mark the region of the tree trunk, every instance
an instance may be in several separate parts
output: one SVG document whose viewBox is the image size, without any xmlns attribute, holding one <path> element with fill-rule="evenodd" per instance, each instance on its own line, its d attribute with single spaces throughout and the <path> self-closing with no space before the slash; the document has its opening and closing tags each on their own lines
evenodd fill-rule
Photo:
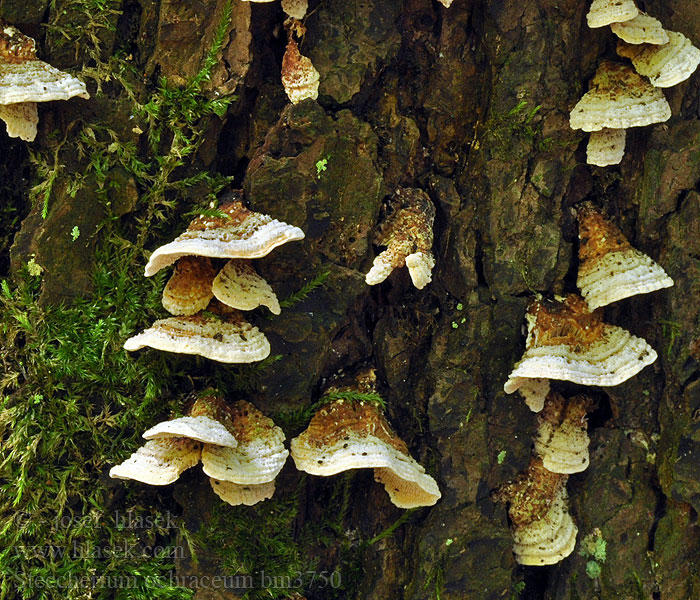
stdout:
<svg viewBox="0 0 700 600">
<path fill-rule="evenodd" d="M 70 589 L 46 584 L 47 597 L 79 597 L 90 587 L 99 598 L 136 597 L 189 597 L 182 588 L 194 588 L 198 599 L 276 597 L 392 599 L 615 598 L 678 600 L 700 597 L 700 528 L 700 164 L 699 75 L 665 91 L 674 113 L 668 123 L 630 130 L 622 165 L 602 168 L 585 165 L 586 135 L 569 128 L 568 115 L 603 59 L 615 59 L 616 38 L 609 28 L 588 29 L 586 0 L 455 0 L 449 9 L 434 0 L 311 0 L 301 50 L 321 73 L 319 99 L 289 104 L 278 76 L 286 40 L 279 3 L 255 4 L 238 0 L 67 0 L 18 2 L 0 1 L 0 16 L 37 38 L 39 57 L 86 80 L 92 98 L 40 106 L 39 136 L 32 144 L 1 137 L 0 274 L 12 276 L 3 296 L 3 478 L 3 546 L 16 549 L 0 557 L 6 597 L 38 597 L 37 580 L 72 573 L 93 578 Z M 605 320 L 646 339 L 659 353 L 655 364 L 619 386 L 589 390 L 598 404 L 588 421 L 592 456 L 588 470 L 570 477 L 568 488 L 579 544 L 571 556 L 553 567 L 521 567 L 514 562 L 506 508 L 490 495 L 528 465 L 537 420 L 517 394 L 506 396 L 502 385 L 524 349 L 522 330 L 527 303 L 535 296 L 576 292 L 578 242 L 574 207 L 586 199 L 605 207 L 633 245 L 659 261 L 676 283 L 670 289 L 621 301 L 605 309 Z M 175 485 L 160 489 L 107 478 L 108 469 L 137 449 L 141 431 L 179 411 L 188 393 L 214 385 L 232 400 L 246 397 L 283 427 L 289 439 L 304 429 L 328 377 L 368 365 L 375 367 L 390 422 L 442 489 L 436 506 L 407 513 L 395 508 L 368 471 L 327 478 L 304 476 L 287 463 L 273 499 L 252 508 L 221 505 L 201 472 L 191 468 Z M 263 368 L 228 366 L 150 351 L 126 355 L 121 344 L 165 313 L 157 305 L 165 279 L 141 277 L 147 252 L 173 239 L 208 201 L 241 187 L 250 208 L 303 228 L 306 240 L 277 249 L 256 264 L 282 299 L 326 271 L 325 283 L 275 318 L 253 316 L 280 358 Z M 400 268 L 378 287 L 365 285 L 385 204 L 398 186 L 423 189 L 436 206 L 433 282 L 419 292 Z M 694 0 L 649 0 L 638 5 L 700 47 L 700 9 Z M 579 542 L 598 528 L 608 545 L 600 576 L 591 578 Z M 174 518 L 156 527 L 118 521 L 124 514 Z M 66 548 L 70 558 L 17 553 L 17 547 Z M 112 553 L 75 552 L 75 546 L 112 549 Z M 134 577 L 111 587 L 99 577 Z M 139 550 L 125 556 L 113 551 L 123 543 Z M 90 529 L 76 523 L 96 518 Z M 170 551 L 154 558 L 157 545 Z"/>
</svg>

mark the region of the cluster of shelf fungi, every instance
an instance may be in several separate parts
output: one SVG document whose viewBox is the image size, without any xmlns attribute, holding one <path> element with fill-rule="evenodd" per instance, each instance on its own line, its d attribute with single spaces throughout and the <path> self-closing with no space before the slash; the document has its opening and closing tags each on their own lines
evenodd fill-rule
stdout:
<svg viewBox="0 0 700 600">
<path fill-rule="evenodd" d="M 525 473 L 493 494 L 496 499 L 508 503 L 516 561 L 524 565 L 553 565 L 573 552 L 578 529 L 568 512 L 567 476 L 585 470 L 589 463 L 586 419 L 595 402 L 586 393 L 567 398 L 550 387 L 550 380 L 563 380 L 586 386 L 617 386 L 655 361 L 657 354 L 645 341 L 616 326 L 603 322 L 601 308 L 620 299 L 669 287 L 674 283 L 652 259 L 632 247 L 617 226 L 592 204 L 578 206 L 580 264 L 577 283 L 582 295 L 535 299 L 527 310 L 527 348 L 503 387 L 508 394 L 518 390 L 539 418 L 532 459 Z M 305 237 L 301 229 L 247 209 L 241 192 L 235 191 L 231 202 L 219 207 L 216 217 L 197 216 L 179 238 L 154 251 L 144 271 L 147 277 L 175 263 L 175 268 L 163 292 L 163 307 L 174 316 L 156 321 L 150 328 L 124 342 L 128 351 L 149 347 L 165 351 L 200 355 L 223 363 L 246 363 L 263 360 L 271 353 L 268 339 L 240 313 L 264 305 L 276 316 L 282 311 L 274 290 L 255 270 L 252 260 L 265 256 L 278 246 Z M 160 423 L 142 434 L 147 442 L 124 462 L 111 468 L 110 476 L 166 486 L 200 462 L 216 494 L 231 505 L 251 505 L 273 496 L 275 479 L 289 456 L 283 431 L 245 399 L 229 404 L 217 390 L 206 390 L 186 400 L 185 415 Z M 625 129 L 668 120 L 672 112 L 661 90 L 689 78 L 700 62 L 700 52 L 680 33 L 665 31 L 659 21 L 639 11 L 632 0 L 593 0 L 588 17 L 589 27 L 609 26 L 620 39 L 616 51 L 633 64 L 602 62 L 587 92 L 571 112 L 570 127 L 589 132 L 588 163 L 602 166 L 620 163 L 624 154 Z M 395 505 L 404 508 L 435 505 L 441 495 L 436 482 L 411 456 L 376 404 L 351 400 L 352 394 L 376 392 L 377 386 L 372 368 L 350 380 L 338 379 L 325 392 L 329 399 L 316 413 L 305 432 L 290 442 L 291 454 L 298 469 L 325 477 L 350 469 L 372 468 Z M 89 96 L 83 82 L 37 59 L 34 41 L 5 23 L 0 32 L 0 117 L 6 122 L 8 135 L 32 142 L 37 135 L 37 102 Z M 366 277 L 367 285 L 380 284 L 393 270 L 407 265 L 414 287 L 421 289 L 430 282 L 435 262 L 432 253 L 435 207 L 422 189 L 398 188 L 393 195 L 376 241 L 388 249 L 378 255 Z M 281 0 L 288 37 L 280 78 L 291 103 L 318 97 L 319 73 L 300 51 L 295 37 L 303 37 L 307 0 Z M 452 0 L 439 0 L 447 8 Z"/>
</svg>

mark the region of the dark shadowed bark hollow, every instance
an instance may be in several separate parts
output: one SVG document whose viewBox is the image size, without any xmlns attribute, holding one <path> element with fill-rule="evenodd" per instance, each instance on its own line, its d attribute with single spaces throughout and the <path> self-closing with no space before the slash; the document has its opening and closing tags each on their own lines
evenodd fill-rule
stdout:
<svg viewBox="0 0 700 600">
<path fill-rule="evenodd" d="M 0 15 L 37 39 L 40 57 L 85 79 L 92 98 L 40 106 L 39 136 L 30 144 L 0 136 L 0 275 L 34 295 L 21 306 L 27 315 L 49 315 L 55 307 L 100 306 L 105 296 L 94 273 L 113 272 L 132 246 L 134 304 L 147 309 L 106 342 L 78 341 L 104 365 L 106 351 L 141 369 L 131 384 L 116 371 L 112 385 L 73 373 L 47 391 L 25 353 L 41 334 L 33 328 L 11 337 L 5 324 L 2 386 L 5 437 L 3 523 L 22 511 L 80 516 L 168 511 L 178 526 L 132 529 L 134 544 L 177 548 L 158 575 L 196 589 L 196 599 L 275 597 L 393 599 L 613 599 L 682 600 L 700 597 L 700 102 L 700 74 L 665 92 L 674 113 L 668 123 L 630 130 L 622 165 L 604 168 L 585 165 L 586 135 L 568 128 L 568 116 L 602 59 L 615 59 L 615 38 L 608 28 L 586 27 L 587 0 L 455 0 L 449 10 L 434 0 L 311 0 L 301 50 L 321 73 L 319 100 L 288 104 L 279 75 L 285 39 L 280 3 L 253 4 L 236 0 L 0 0 Z M 605 309 L 605 319 L 646 339 L 659 353 L 657 362 L 620 386 L 592 390 L 598 407 L 590 417 L 591 467 L 568 480 L 571 512 L 579 528 L 578 547 L 568 559 L 552 567 L 520 567 L 514 562 L 506 508 L 493 502 L 490 494 L 528 465 L 536 420 L 517 393 L 507 397 L 502 386 L 524 347 L 523 327 L 526 305 L 535 296 L 575 292 L 578 243 L 574 207 L 586 199 L 605 207 L 633 244 L 656 259 L 676 282 L 673 288 L 619 302 Z M 441 501 L 404 515 L 366 471 L 327 479 L 300 475 L 289 462 L 278 479 L 276 496 L 256 508 L 220 506 L 201 470 L 191 469 L 174 485 L 159 489 L 107 478 L 109 467 L 136 449 L 140 432 L 179 409 L 190 391 L 221 385 L 230 401 L 244 396 L 277 421 L 291 438 L 304 428 L 327 377 L 373 363 L 391 424 L 441 487 Z M 172 239 L 214 193 L 225 198 L 226 187 L 243 189 L 250 208 L 303 228 L 306 240 L 279 248 L 257 264 L 282 299 L 323 271 L 330 273 L 323 286 L 273 319 L 260 312 L 253 317 L 281 358 L 246 380 L 251 367 L 216 366 L 192 357 L 157 356 L 153 349 L 125 356 L 120 343 L 165 313 L 144 298 L 157 297 L 165 280 L 141 282 L 144 253 Z M 384 205 L 397 186 L 423 189 L 436 206 L 433 282 L 419 292 L 402 268 L 381 284 L 368 288 L 363 279 L 379 249 L 373 242 Z M 81 586 L 36 590 L 28 576 L 79 569 L 93 577 L 106 572 L 133 575 L 153 557 L 30 557 L 4 554 L 2 597 L 85 597 Z M 70 419 L 105 414 L 70 440 L 43 448 L 57 421 L 38 415 L 34 454 L 14 447 L 17 421 L 36 409 L 36 395 L 65 404 Z M 700 10 L 696 0 L 646 0 L 636 4 L 700 46 Z M 600 576 L 591 578 L 579 541 L 597 528 L 608 545 Z M 61 546 L 50 530 L 15 527 L 4 545 Z M 92 585 L 95 598 L 190 597 L 126 586 Z M 94 328 L 107 327 L 129 308 L 125 299 L 96 314 Z M 252 577 L 224 588 L 201 583 L 214 575 Z M 17 292 L 3 319 L 17 325 Z M 199 82 L 213 43 L 216 61 Z M 116 401 L 107 392 L 110 385 L 133 400 Z M 204 107 L 206 99 L 230 98 L 215 110 Z M 94 540 L 120 540 L 98 527 Z M 24 480 L 38 484 L 30 493 L 20 490 Z M 338 576 L 323 586 L 317 574 Z M 50 489 L 63 476 L 62 495 Z M 178 128 L 189 138 L 178 147 Z"/>
</svg>

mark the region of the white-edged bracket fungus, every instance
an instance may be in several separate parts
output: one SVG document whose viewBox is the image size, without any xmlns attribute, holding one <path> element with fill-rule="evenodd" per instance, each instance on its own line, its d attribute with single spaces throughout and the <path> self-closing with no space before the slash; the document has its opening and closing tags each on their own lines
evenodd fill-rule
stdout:
<svg viewBox="0 0 700 600">
<path fill-rule="evenodd" d="M 193 220 L 186 231 L 173 241 L 157 249 L 153 252 L 145 269 L 145 276 L 151 276 L 184 256 L 190 255 L 217 258 L 257 258 L 265 256 L 275 248 L 289 241 L 302 240 L 305 233 L 299 228 L 279 221 L 269 216 L 248 210 L 239 199 L 218 207 L 227 216 L 215 217 L 199 216 Z"/>
<path fill-rule="evenodd" d="M 126 340 L 123 347 L 128 351 L 135 351 L 145 347 L 149 347 L 168 352 L 199 355 L 223 363 L 248 363 L 262 360 L 270 354 L 270 344 L 264 334 L 256 327 L 247 322 L 237 311 L 223 310 L 210 305 L 209 311 L 190 316 L 174 317 L 158 320 L 152 326 L 141 333 Z M 218 310 L 222 314 L 215 314 L 213 310 Z"/>
<path fill-rule="evenodd" d="M 639 12 L 633 0 L 593 0 L 587 16 L 587 23 L 590 28 L 597 28 L 616 23 L 628 21 L 638 16 Z"/>
<path fill-rule="evenodd" d="M 626 140 L 626 129 L 617 129 L 605 128 L 590 133 L 589 140 L 587 146 L 587 164 L 590 164 L 603 167 L 620 163 L 624 155 Z"/>
<path fill-rule="evenodd" d="M 588 447 L 590 442 L 587 431 L 587 413 L 593 402 L 586 396 L 580 395 L 567 399 L 555 392 L 551 392 L 548 396 L 544 409 L 538 416 L 538 427 L 534 442 L 535 454 L 541 458 L 545 469 L 556 473 L 569 474 L 583 471 L 589 466 L 589 454 Z"/>
<path fill-rule="evenodd" d="M 527 313 L 528 333 L 525 351 L 521 359 L 515 366 L 504 386 L 504 391 L 509 394 L 515 392 L 531 378 L 540 378 L 564 380 L 584 385 L 615 386 L 627 380 L 655 361 L 658 355 L 644 340 L 619 327 L 603 323 L 600 311 L 590 312 L 587 303 L 574 293 L 564 298 L 553 300 L 539 299 L 531 303 Z"/>
<path fill-rule="evenodd" d="M 379 229 L 376 244 L 388 247 L 375 258 L 371 269 L 366 275 L 366 284 L 375 285 L 384 281 L 394 269 L 407 266 L 414 286 L 420 290 L 431 281 L 433 268 L 435 264 L 432 252 L 433 238 L 433 226 L 435 215 L 435 207 L 425 191 L 414 188 L 398 188 L 392 198 L 389 206 L 390 212 Z"/>
<path fill-rule="evenodd" d="M 315 414 L 306 430 L 291 442 L 291 454 L 298 469 L 314 475 L 329 476 L 352 469 L 373 468 L 375 480 L 383 484 L 393 504 L 401 508 L 409 508 L 434 505 L 441 496 L 436 482 L 409 454 L 406 445 L 393 431 L 378 407 L 372 403 L 341 399 L 322 406 Z"/>
<path fill-rule="evenodd" d="M 653 86 L 661 88 L 672 87 L 689 78 L 697 68 L 700 63 L 700 50 L 696 47 L 681 33 L 669 31 L 669 42 L 663 45 L 644 44 L 640 45 L 634 45 L 619 41 L 617 48 L 618 54 L 631 60 L 638 74 L 648 77 Z"/>
<path fill-rule="evenodd" d="M 514 541 L 513 550 L 516 562 L 523 565 L 536 566 L 556 564 L 571 554 L 575 546 L 578 529 L 568 511 L 568 496 L 566 490 L 566 482 L 569 476 L 549 471 L 543 467 L 541 460 L 533 458 L 527 470 L 519 476 L 515 482 L 505 486 L 494 495 L 494 500 L 510 503 L 509 510 Z"/>
<path fill-rule="evenodd" d="M 33 141 L 37 135 L 38 115 L 36 103 L 58 100 L 67 100 L 75 96 L 87 99 L 89 95 L 83 82 L 74 77 L 55 68 L 36 57 L 35 41 L 0 19 L 0 119 L 6 122 L 8 137 L 18 137 L 25 141 Z"/>
<path fill-rule="evenodd" d="M 259 306 L 266 306 L 275 315 L 280 314 L 281 309 L 276 295 L 267 281 L 258 274 L 248 260 L 231 259 L 216 276 L 211 287 L 214 296 L 220 301 L 227 305 L 240 310 L 252 310 Z"/>
<path fill-rule="evenodd" d="M 673 281 L 658 264 L 645 254 L 632 247 L 619 228 L 606 218 L 588 202 L 578 209 L 579 233 L 580 242 L 579 251 L 579 267 L 577 285 L 591 310 L 607 305 L 618 300 L 639 294 L 647 293 L 672 286 Z"/>
<path fill-rule="evenodd" d="M 206 308 L 213 297 L 212 284 L 216 276 L 216 271 L 208 257 L 184 256 L 177 261 L 174 271 L 164 289 L 162 296 L 162 305 L 171 314 L 179 316 L 190 316 Z"/>
<path fill-rule="evenodd" d="M 296 41 L 290 36 L 282 62 L 281 77 L 283 86 L 290 101 L 295 104 L 307 99 L 317 99 L 320 80 L 320 75 L 308 57 L 301 55 Z"/>
<path fill-rule="evenodd" d="M 653 44 L 660 45 L 669 43 L 669 35 L 663 27 L 660 21 L 640 11 L 637 17 L 627 21 L 612 23 L 611 28 L 614 33 L 625 42 L 632 44 Z"/>
<path fill-rule="evenodd" d="M 160 423 L 143 434 L 149 441 L 122 464 L 111 467 L 110 476 L 114 478 L 131 479 L 153 485 L 166 485 L 175 481 L 182 472 L 202 461 L 205 473 L 217 475 L 220 479 L 211 478 L 211 486 L 220 497 L 230 504 L 252 504 L 271 497 L 274 492 L 274 480 L 286 461 L 289 452 L 283 446 L 284 434 L 272 421 L 247 402 L 240 401 L 230 408 L 222 398 L 207 392 L 196 399 L 187 416 Z"/>
</svg>

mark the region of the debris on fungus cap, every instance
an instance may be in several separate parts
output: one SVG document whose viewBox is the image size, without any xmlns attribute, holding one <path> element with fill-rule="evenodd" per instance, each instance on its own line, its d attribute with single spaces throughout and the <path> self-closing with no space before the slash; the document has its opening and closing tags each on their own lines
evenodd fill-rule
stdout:
<svg viewBox="0 0 700 600">
<path fill-rule="evenodd" d="M 26 141 L 32 141 L 36 138 L 38 119 L 36 103 L 55 100 L 67 100 L 75 96 L 89 98 L 85 84 L 76 78 L 55 68 L 36 58 L 36 50 L 34 40 L 0 19 L 0 105 L 4 105 L 0 111 L 0 118 L 6 122 L 8 135 L 12 137 L 19 137 Z"/>
<path fill-rule="evenodd" d="M 626 129 L 617 129 L 605 128 L 597 131 L 591 132 L 587 147 L 587 164 L 590 164 L 603 167 L 620 163 L 624 155 L 626 139 Z"/>
<path fill-rule="evenodd" d="M 308 0 L 281 0 L 281 6 L 286 15 L 294 19 L 300 20 L 305 17 L 308 9 Z"/>
<path fill-rule="evenodd" d="M 553 300 L 540 299 L 533 302 L 528 309 L 528 336 L 525 353 L 509 376 L 504 388 L 505 393 L 514 393 L 529 378 L 543 378 L 565 380 L 584 385 L 613 386 L 622 383 L 656 360 L 657 354 L 644 340 L 619 327 L 603 323 L 600 311 L 590 312 L 587 303 L 577 295 L 571 294 L 565 298 Z"/>
<path fill-rule="evenodd" d="M 627 21 L 612 23 L 611 26 L 612 31 L 621 39 L 630 44 L 641 44 L 645 43 L 661 45 L 669 43 L 669 37 L 661 22 L 645 13 L 640 11 L 637 17 Z"/>
<path fill-rule="evenodd" d="M 633 0 L 593 0 L 587 16 L 587 23 L 590 28 L 597 28 L 616 23 L 628 21 L 638 16 L 639 12 Z"/>
<path fill-rule="evenodd" d="M 229 306 L 241 310 L 251 310 L 262 305 L 268 307 L 273 314 L 280 314 L 281 309 L 276 295 L 267 281 L 257 273 L 249 261 L 235 259 L 231 259 L 218 274 L 213 282 L 212 291 L 218 300 Z"/>
<path fill-rule="evenodd" d="M 142 436 L 146 439 L 187 438 L 207 444 L 213 444 L 217 446 L 235 448 L 239 443 L 226 426 L 231 420 L 228 414 L 228 407 L 221 397 L 209 394 L 201 394 L 191 408 L 188 415 L 160 423 L 146 431 Z"/>
<path fill-rule="evenodd" d="M 647 293 L 672 286 L 673 281 L 658 264 L 645 254 L 632 247 L 619 228 L 606 218 L 589 203 L 585 203 L 578 210 L 579 232 L 579 265 L 577 285 L 591 310 L 634 295 Z"/>
<path fill-rule="evenodd" d="M 567 557 L 573 551 L 578 530 L 568 511 L 566 487 L 567 475 L 554 473 L 545 469 L 540 459 L 533 457 L 527 470 L 519 476 L 515 482 L 501 488 L 494 496 L 495 501 L 510 502 L 509 511 L 514 541 L 513 551 L 517 562 L 524 565 L 548 565 L 555 564 Z"/>
<path fill-rule="evenodd" d="M 157 249 L 153 252 L 145 269 L 145 275 L 150 276 L 184 256 L 190 255 L 203 256 L 214 258 L 258 258 L 266 255 L 275 248 L 289 241 L 304 239 L 304 232 L 299 228 L 279 221 L 269 216 L 248 210 L 239 199 L 218 208 L 227 216 L 215 217 L 199 216 L 193 220 L 186 231 L 173 241 Z"/>
<path fill-rule="evenodd" d="M 406 445 L 393 431 L 378 407 L 374 403 L 358 402 L 348 399 L 339 399 L 322 406 L 315 414 L 306 430 L 291 442 L 291 453 L 298 469 L 314 475 L 328 476 L 352 469 L 373 468 L 375 480 L 383 483 L 392 503 L 401 508 L 409 508 L 434 505 L 441 496 L 437 484 L 409 454 Z"/>
<path fill-rule="evenodd" d="M 570 127 L 588 132 L 600 130 L 604 128 L 623 129 L 667 121 L 671 115 L 670 106 L 660 89 L 653 86 L 627 65 L 606 61 L 599 66 L 591 84 L 590 90 L 579 100 L 570 115 Z"/>
<path fill-rule="evenodd" d="M 196 465 L 200 461 L 201 444 L 195 440 L 186 438 L 170 438 L 166 437 L 149 441 L 135 452 L 128 460 L 111 468 L 109 474 L 111 478 L 130 479 L 153 485 L 167 485 L 177 480 L 182 472 Z"/>
<path fill-rule="evenodd" d="M 366 275 L 366 284 L 375 285 L 384 281 L 394 269 L 407 265 L 413 284 L 417 289 L 421 289 L 431 281 L 432 272 L 435 262 L 432 254 L 433 234 L 433 226 L 435 214 L 435 207 L 426 193 L 420 189 L 410 188 L 398 188 L 390 203 L 390 213 L 381 227 L 377 239 L 377 245 L 387 246 L 386 250 L 380 253 L 374 260 L 372 268 Z"/>
<path fill-rule="evenodd" d="M 209 258 L 194 256 L 183 256 L 177 262 L 173 273 L 165 287 L 162 296 L 162 306 L 173 315 L 192 315 L 206 308 L 213 297 L 212 284 L 216 276 L 216 272 Z"/>
<path fill-rule="evenodd" d="M 305 99 L 317 99 L 320 80 L 320 75 L 313 65 L 309 58 L 300 54 L 297 43 L 294 39 L 290 36 L 282 62 L 282 69 L 281 73 L 282 83 L 289 100 L 294 104 L 298 103 Z"/>
<path fill-rule="evenodd" d="M 591 400 L 586 396 L 581 395 L 565 400 L 559 393 L 551 392 L 548 397 L 544 409 L 538 416 L 538 427 L 534 443 L 535 452 L 542 460 L 544 468 L 557 473 L 568 474 L 584 471 L 588 467 L 589 461 L 589 454 L 588 447 L 590 442 L 587 431 L 587 422 L 586 415 L 592 404 Z"/>
<path fill-rule="evenodd" d="M 696 47 L 681 33 L 669 31 L 669 42 L 663 45 L 644 44 L 640 45 L 635 45 L 619 42 L 617 48 L 618 55 L 631 59 L 636 71 L 641 75 L 648 77 L 653 86 L 661 88 L 671 87 L 689 78 L 697 68 L 700 63 L 700 50 Z"/>
<path fill-rule="evenodd" d="M 203 471 L 212 478 L 212 488 L 223 499 L 231 504 L 249 504 L 254 499 L 260 497 L 255 502 L 270 497 L 274 491 L 274 480 L 286 462 L 289 452 L 284 446 L 285 437 L 284 432 L 250 403 L 240 400 L 230 408 L 231 421 L 230 430 L 238 442 L 236 448 L 206 445 L 202 452 Z M 228 483 L 235 485 L 222 485 Z"/>
<path fill-rule="evenodd" d="M 262 360 L 270 354 L 270 344 L 262 332 L 248 322 L 236 311 L 221 317 L 215 314 L 205 312 L 191 316 L 173 317 L 156 321 L 150 328 L 139 334 L 126 340 L 123 347 L 130 352 L 146 347 L 176 353 L 200 355 L 215 361 L 226 363 L 248 363 Z"/>
</svg>

